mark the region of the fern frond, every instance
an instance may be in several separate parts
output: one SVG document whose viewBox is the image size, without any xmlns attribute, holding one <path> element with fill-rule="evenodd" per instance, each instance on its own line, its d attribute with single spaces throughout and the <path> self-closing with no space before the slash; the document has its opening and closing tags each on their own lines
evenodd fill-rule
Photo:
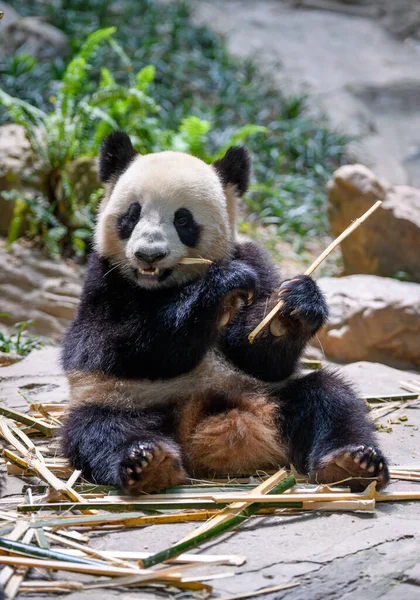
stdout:
<svg viewBox="0 0 420 600">
<path fill-rule="evenodd" d="M 91 57 L 96 47 L 116 33 L 117 29 L 116 27 L 109 27 L 107 28 L 103 28 L 95 31 L 90 34 L 80 49 L 78 56 L 82 58 L 87 62 Z"/>
</svg>

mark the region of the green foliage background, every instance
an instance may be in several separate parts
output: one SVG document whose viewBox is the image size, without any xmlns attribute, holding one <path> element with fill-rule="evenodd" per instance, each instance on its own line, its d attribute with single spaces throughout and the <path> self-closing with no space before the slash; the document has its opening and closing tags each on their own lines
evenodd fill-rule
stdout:
<svg viewBox="0 0 420 600">
<path fill-rule="evenodd" d="M 1 120 L 11 119 L 23 123 L 54 184 L 54 192 L 45 198 L 19 198 L 17 218 L 29 210 L 32 237 L 38 237 L 51 253 L 73 252 L 82 256 L 88 248 L 93 213 L 100 196 L 100 190 L 82 206 L 76 206 L 66 172 L 67 163 L 77 157 L 95 155 L 102 138 L 112 129 L 123 128 L 133 137 L 138 150 L 147 152 L 170 148 L 191 152 L 210 162 L 230 144 L 245 141 L 253 156 L 254 182 L 246 198 L 250 222 L 276 225 L 277 235 L 309 239 L 327 231 L 325 211 L 325 184 L 333 170 L 343 162 L 347 139 L 307 115 L 305 98 L 291 98 L 285 89 L 281 95 L 252 62 L 235 60 L 227 51 L 223 41 L 209 30 L 192 24 L 189 3 L 177 0 L 165 6 L 153 0 L 53 0 L 47 3 L 39 0 L 21 0 L 18 9 L 21 14 L 43 16 L 69 36 L 74 54 L 69 65 L 59 60 L 40 64 L 24 54 L 0 62 L 0 77 L 8 94 L 0 98 L 9 110 L 0 114 Z M 16 221 L 12 239 L 21 231 Z M 10 97 L 28 101 L 32 107 L 18 102 Z M 34 223 L 35 208 L 38 212 L 38 224 Z M 39 127 L 48 134 L 40 138 Z"/>
</svg>

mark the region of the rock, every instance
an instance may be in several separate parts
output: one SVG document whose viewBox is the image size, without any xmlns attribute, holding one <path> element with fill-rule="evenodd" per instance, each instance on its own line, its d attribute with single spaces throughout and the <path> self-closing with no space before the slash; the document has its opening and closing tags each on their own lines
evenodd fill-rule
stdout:
<svg viewBox="0 0 420 600">
<path fill-rule="evenodd" d="M 10 4 L 4 2 L 0 2 L 0 12 L 2 12 L 5 14 L 1 20 L 0 27 L 0 31 L 4 31 L 4 29 L 15 23 L 19 18 L 19 14 L 15 10 Z"/>
<path fill-rule="evenodd" d="M 9 124 L 0 127 L 0 192 L 13 189 L 17 189 L 31 196 L 37 193 L 44 191 L 45 185 L 45 180 L 41 171 L 40 165 L 34 158 L 29 142 L 26 137 L 24 128 L 19 125 Z M 15 202 L 3 199 L 0 194 L 0 235 L 7 235 L 9 226 L 13 213 Z"/>
<path fill-rule="evenodd" d="M 16 242 L 9 253 L 0 247 L 0 283 L 1 311 L 0 322 L 5 326 L 9 326 L 19 321 L 32 320 L 31 332 L 48 338 L 54 342 L 59 343 L 75 314 L 80 294 L 84 268 L 76 265 L 71 266 L 57 260 L 47 259 L 38 251 L 24 247 Z"/>
<path fill-rule="evenodd" d="M 403 22 L 397 28 L 403 38 L 415 32 L 420 40 L 420 21 L 415 14 L 419 9 L 419 0 L 362 0 L 356 4 L 337 0 L 259 0 L 255 2 L 239 0 L 197 0 L 192 3 L 196 22 L 207 25 L 224 36 L 230 51 L 244 58 L 256 60 L 261 71 L 267 73 L 281 91 L 287 89 L 289 93 L 304 94 L 311 98 L 308 107 L 313 113 L 327 115 L 334 128 L 357 139 L 351 145 L 351 154 L 361 162 L 371 165 L 378 174 L 400 184 L 412 184 L 413 180 L 404 163 L 408 150 L 419 145 L 418 133 L 420 126 L 420 111 L 412 102 L 418 95 L 419 76 L 417 43 L 411 40 L 404 43 L 386 31 L 381 23 L 386 16 L 397 26 L 396 16 Z M 336 10 L 316 10 L 315 5 L 333 8 L 343 7 L 357 16 L 350 16 Z M 376 100 L 372 103 L 362 92 L 365 87 L 375 92 Z M 370 18 L 361 16 L 379 12 L 384 17 Z M 410 105 L 406 104 L 407 94 L 410 98 Z"/>
<path fill-rule="evenodd" d="M 0 351 L 0 367 L 10 366 L 11 365 L 22 360 L 23 357 L 13 353 L 4 352 Z"/>
<path fill-rule="evenodd" d="M 318 334 L 319 342 L 327 357 L 333 361 L 346 362 L 363 361 L 380 362 L 398 368 L 420 368 L 420 353 L 419 349 L 420 329 L 420 284 L 366 275 L 354 275 L 337 279 L 333 278 L 319 278 L 318 283 L 326 295 L 330 310 L 330 318 L 328 323 Z"/>
<path fill-rule="evenodd" d="M 30 54 L 39 60 L 49 60 L 59 57 L 64 58 L 70 54 L 70 46 L 66 35 L 59 29 L 43 21 L 37 17 L 27 17 L 15 19 L 12 17 L 2 28 L 2 34 L 0 40 L 0 51 L 3 56 L 10 56 L 17 52 Z"/>
<path fill-rule="evenodd" d="M 364 273 L 386 276 L 405 274 L 411 279 L 420 282 L 420 262 L 419 258 L 420 238 L 420 190 L 406 186 L 395 186 L 380 180 L 365 166 L 357 164 L 343 166 L 336 171 L 328 186 L 328 215 L 333 235 L 337 236 L 353 221 L 364 213 L 376 200 L 382 200 L 383 204 L 369 219 L 341 244 L 345 274 Z"/>
</svg>

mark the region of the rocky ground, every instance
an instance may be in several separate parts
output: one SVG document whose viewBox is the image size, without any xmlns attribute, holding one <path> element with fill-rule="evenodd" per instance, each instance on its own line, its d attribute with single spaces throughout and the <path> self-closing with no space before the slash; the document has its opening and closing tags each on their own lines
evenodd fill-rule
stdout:
<svg viewBox="0 0 420 600">
<path fill-rule="evenodd" d="M 271 72 L 280 88 L 291 93 L 307 88 L 315 112 L 324 111 L 342 131 L 364 137 L 353 145 L 359 159 L 373 167 L 377 175 L 361 165 L 346 166 L 336 172 L 329 189 L 329 219 L 335 236 L 379 198 L 384 206 L 341 248 L 347 277 L 319 279 L 332 311 L 329 324 L 318 337 L 319 346 L 310 350 L 315 357 L 346 363 L 341 369 L 363 394 L 378 395 L 401 393 L 401 380 L 420 379 L 420 283 L 418 252 L 420 241 L 420 191 L 402 184 L 420 185 L 420 141 L 419 64 L 420 14 L 418 3 L 412 0 L 257 0 L 193 0 L 196 19 L 225 34 L 230 49 L 242 56 L 252 56 Z M 218 597 L 251 592 L 281 583 L 298 582 L 300 586 L 263 597 L 294 600 L 355 599 L 413 600 L 420 597 L 419 503 L 380 504 L 375 514 L 316 513 L 258 519 L 212 546 L 212 553 L 245 553 L 248 562 L 231 578 L 214 582 Z M 0 323 L 3 330 L 19 320 L 34 319 L 34 331 L 58 345 L 76 310 L 84 268 L 46 259 L 31 248 L 17 245 L 8 254 L 0 241 Z M 20 362 L 0 369 L 0 398 L 9 406 L 24 411 L 27 406 L 17 389 L 23 388 L 38 402 L 66 401 L 68 393 L 65 377 L 60 373 L 57 346 L 47 346 Z M 393 465 L 420 465 L 420 401 L 410 401 L 391 416 L 404 415 L 409 419 L 377 434 Z M 97 535 L 93 543 L 103 549 L 158 550 L 174 542 L 194 527 L 189 523 Z M 11 125 L 0 140 L 0 185 L 6 190 L 14 180 L 10 176 L 35 167 L 20 129 Z M 162 598 L 148 593 L 106 591 L 106 598 Z M 23 481 L 9 476 L 5 496 L 20 493 Z M 71 600 L 104 598 L 104 591 L 69 594 Z M 393 482 L 390 489 L 415 488 L 420 484 Z M 285 276 L 291 276 L 300 269 L 296 263 L 287 265 Z M 389 414 L 379 421 L 387 427 Z"/>
<path fill-rule="evenodd" d="M 309 600 L 339 599 L 352 600 L 360 599 L 413 600 L 419 598 L 420 575 L 420 547 L 418 543 L 420 532 L 419 503 L 385 504 L 378 506 L 375 514 L 339 513 L 311 513 L 292 516 L 275 516 L 256 520 L 205 548 L 213 554 L 244 554 L 247 560 L 243 567 L 235 568 L 235 577 L 214 581 L 215 594 L 220 597 L 251 592 L 283 583 L 298 582 L 299 586 L 286 591 L 265 595 L 266 599 Z M 17 391 L 19 387 L 30 393 L 33 399 L 40 402 L 63 401 L 67 396 L 67 384 L 58 367 L 58 351 L 54 347 L 33 352 L 25 361 L 0 370 L 0 384 L 6 405 L 24 411 L 27 405 Z M 403 414 L 408 420 L 392 427 L 392 433 L 378 432 L 380 442 L 393 465 L 412 465 L 420 463 L 419 429 L 420 425 L 420 401 L 409 401 L 391 416 L 393 420 Z M 185 524 L 155 526 L 92 536 L 92 544 L 100 549 L 138 550 L 157 551 L 175 542 L 196 526 Z M 416 376 L 378 364 L 359 362 L 343 367 L 342 371 L 355 383 L 362 394 L 384 394 L 401 393 L 400 380 Z M 121 593 L 106 590 L 106 598 L 158 599 L 163 597 L 152 593 L 128 591 Z M 101 600 L 104 596 L 104 590 L 74 593 L 65 596 L 71 600 Z M 8 477 L 6 496 L 21 493 L 22 481 L 16 477 Z M 392 482 L 390 489 L 416 489 L 417 483 Z M 390 415 L 386 415 L 379 421 L 386 425 Z"/>
<path fill-rule="evenodd" d="M 225 35 L 230 50 L 242 57 L 253 57 L 266 69 L 285 93 L 307 91 L 313 111 L 323 111 L 340 130 L 361 138 L 352 147 L 359 161 L 371 166 L 380 177 L 384 177 L 396 184 L 420 185 L 420 139 L 418 134 L 420 122 L 419 91 L 420 87 L 419 56 L 420 48 L 417 40 L 409 36 L 419 36 L 419 6 L 416 0 L 366 0 L 360 1 L 310 0 L 193 0 L 196 20 Z"/>
</svg>

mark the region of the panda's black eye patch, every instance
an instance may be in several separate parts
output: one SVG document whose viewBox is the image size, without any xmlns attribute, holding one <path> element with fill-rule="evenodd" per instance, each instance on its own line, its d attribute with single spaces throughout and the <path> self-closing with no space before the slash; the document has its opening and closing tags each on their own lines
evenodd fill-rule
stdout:
<svg viewBox="0 0 420 600">
<path fill-rule="evenodd" d="M 117 224 L 118 234 L 121 239 L 128 239 L 131 235 L 135 227 L 139 220 L 141 212 L 141 206 L 137 202 L 133 202 L 130 206 L 127 211 L 123 214 L 119 216 Z"/>
<path fill-rule="evenodd" d="M 174 224 L 181 242 L 188 247 L 195 247 L 198 243 L 201 227 L 196 222 L 191 212 L 185 208 L 181 208 L 176 211 L 174 215 Z"/>
</svg>

